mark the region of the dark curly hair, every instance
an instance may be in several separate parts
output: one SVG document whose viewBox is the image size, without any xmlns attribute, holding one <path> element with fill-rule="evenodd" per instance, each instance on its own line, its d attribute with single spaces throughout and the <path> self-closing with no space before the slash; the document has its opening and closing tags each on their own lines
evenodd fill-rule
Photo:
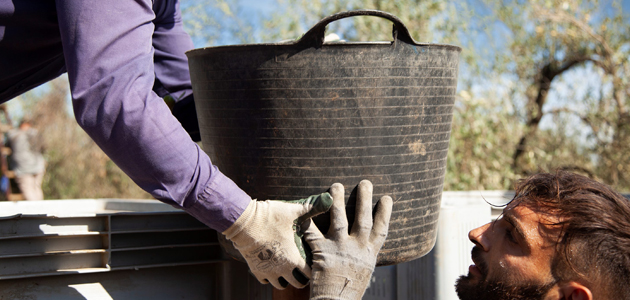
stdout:
<svg viewBox="0 0 630 300">
<path fill-rule="evenodd" d="M 576 281 L 584 284 L 601 296 L 613 299 L 630 299 L 630 201 L 608 186 L 586 177 L 565 171 L 559 171 L 555 174 L 542 173 L 518 181 L 515 187 L 516 195 L 508 206 L 525 205 L 536 210 L 559 217 L 560 222 L 546 225 L 561 227 L 561 233 L 558 238 L 555 256 L 552 261 L 552 274 L 558 282 Z"/>
</svg>

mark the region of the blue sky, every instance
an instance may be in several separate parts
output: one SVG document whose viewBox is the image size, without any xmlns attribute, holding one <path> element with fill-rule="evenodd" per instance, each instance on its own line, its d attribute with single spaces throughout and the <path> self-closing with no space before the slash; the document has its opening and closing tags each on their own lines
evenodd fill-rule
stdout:
<svg viewBox="0 0 630 300">
<path fill-rule="evenodd" d="M 282 7 L 277 0 L 236 0 L 239 5 L 239 16 L 247 20 L 252 20 L 251 24 L 256 24 L 260 17 L 269 17 L 275 12 L 282 10 Z M 477 12 L 483 15 L 491 12 L 488 10 L 483 8 L 482 0 L 465 0 L 469 6 L 478 8 Z M 622 0 L 622 10 L 628 17 L 630 20 L 630 0 Z M 235 44 L 240 42 L 223 37 L 222 41 L 218 41 L 219 45 L 231 44 Z M 204 45 L 199 41 L 195 41 L 195 47 L 202 47 L 208 45 Z M 602 3 L 608 3 L 612 0 L 602 0 Z M 204 0 L 208 2 L 213 0 Z M 266 43 L 271 41 L 262 41 Z M 413 31 L 413 27 L 409 29 Z M 185 0 L 182 5 L 185 5 Z"/>
</svg>

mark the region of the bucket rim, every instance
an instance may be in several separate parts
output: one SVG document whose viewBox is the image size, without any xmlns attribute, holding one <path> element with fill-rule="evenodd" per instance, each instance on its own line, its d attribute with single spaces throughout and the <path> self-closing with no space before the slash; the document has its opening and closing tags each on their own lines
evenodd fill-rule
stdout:
<svg viewBox="0 0 630 300">
<path fill-rule="evenodd" d="M 318 49 L 327 46 L 374 46 L 378 47 L 383 46 L 395 46 L 399 43 L 415 46 L 426 47 L 435 47 L 444 48 L 461 52 L 461 47 L 448 44 L 420 43 L 414 40 L 408 29 L 400 19 L 394 15 L 390 13 L 378 10 L 368 9 L 360 9 L 337 13 L 324 18 L 312 27 L 298 39 L 292 40 L 287 40 L 275 43 L 246 44 L 217 46 L 193 49 L 186 52 L 187 57 L 194 56 L 200 52 L 212 52 L 226 50 L 242 50 L 245 48 L 263 48 L 267 47 L 276 48 L 285 48 L 292 51 L 300 51 L 312 48 Z M 393 23 L 392 37 L 394 41 L 376 42 L 357 42 L 337 41 L 325 42 L 325 34 L 327 25 L 338 20 L 360 16 L 367 16 L 385 18 Z"/>
<path fill-rule="evenodd" d="M 307 50 L 298 48 L 298 43 L 293 41 L 289 42 L 264 43 L 244 44 L 237 44 L 229 45 L 211 46 L 192 49 L 185 52 L 185 54 L 189 57 L 201 55 L 207 52 L 217 52 L 237 50 L 242 50 L 266 48 L 272 49 L 275 48 L 280 49 L 284 48 L 288 50 Z M 364 42 L 345 42 L 336 41 L 332 42 L 326 42 L 319 48 L 332 47 L 361 46 L 388 47 L 393 45 L 395 41 Z M 413 44 L 402 42 L 413 46 L 426 47 L 436 47 L 461 52 L 462 48 L 456 45 L 440 43 L 413 43 Z"/>
</svg>

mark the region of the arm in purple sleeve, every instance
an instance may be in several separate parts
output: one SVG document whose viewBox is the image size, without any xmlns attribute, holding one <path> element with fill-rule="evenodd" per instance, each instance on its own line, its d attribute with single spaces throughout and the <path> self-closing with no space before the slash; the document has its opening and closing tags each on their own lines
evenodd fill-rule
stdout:
<svg viewBox="0 0 630 300">
<path fill-rule="evenodd" d="M 182 99 L 190 95 L 192 91 L 188 66 L 188 62 L 185 52 L 193 48 L 192 40 L 188 34 L 184 31 L 181 13 L 179 9 L 179 4 L 174 0 L 161 0 L 153 2 L 153 9 L 155 16 L 153 21 L 154 27 L 152 38 L 152 44 L 154 48 L 154 70 L 156 78 L 153 89 L 161 98 L 169 94 L 175 99 Z"/>
<path fill-rule="evenodd" d="M 153 22 L 155 26 L 153 35 L 154 59 L 154 65 L 156 78 L 153 89 L 160 97 L 169 96 L 176 101 L 171 111 L 194 141 L 201 141 L 196 112 L 194 104 L 187 58 L 185 52 L 193 48 L 190 36 L 184 31 L 182 18 L 178 3 L 173 0 L 166 1 L 154 1 L 153 10 L 156 16 Z"/>
<path fill-rule="evenodd" d="M 72 94 L 75 117 L 80 125 L 112 160 L 142 188 L 161 201 L 180 207 L 212 228 L 222 232 L 229 227 L 246 208 L 251 198 L 212 165 L 209 158 L 191 139 L 159 96 L 153 90 L 154 86 L 169 92 L 186 92 L 188 86 L 174 76 L 163 75 L 168 72 L 169 62 L 157 61 L 158 67 L 154 66 L 154 56 L 168 57 L 172 52 L 154 48 L 152 40 L 155 31 L 159 31 L 153 23 L 155 17 L 152 1 L 147 0 L 77 1 L 58 0 L 57 5 L 58 17 L 64 53 Z M 168 39 L 157 44 L 168 45 Z M 160 77 L 156 86 L 156 73 Z"/>
</svg>

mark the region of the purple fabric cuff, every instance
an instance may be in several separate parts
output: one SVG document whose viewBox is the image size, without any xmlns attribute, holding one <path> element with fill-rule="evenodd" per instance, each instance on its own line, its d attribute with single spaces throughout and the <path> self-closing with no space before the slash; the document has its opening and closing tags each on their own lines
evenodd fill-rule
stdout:
<svg viewBox="0 0 630 300">
<path fill-rule="evenodd" d="M 247 207 L 249 202 L 253 200 L 230 179 L 216 169 L 212 176 L 212 180 L 198 196 L 196 200 L 192 206 L 183 208 L 184 210 L 208 226 L 220 232 L 224 231 L 232 225 L 237 220 Z"/>
</svg>

